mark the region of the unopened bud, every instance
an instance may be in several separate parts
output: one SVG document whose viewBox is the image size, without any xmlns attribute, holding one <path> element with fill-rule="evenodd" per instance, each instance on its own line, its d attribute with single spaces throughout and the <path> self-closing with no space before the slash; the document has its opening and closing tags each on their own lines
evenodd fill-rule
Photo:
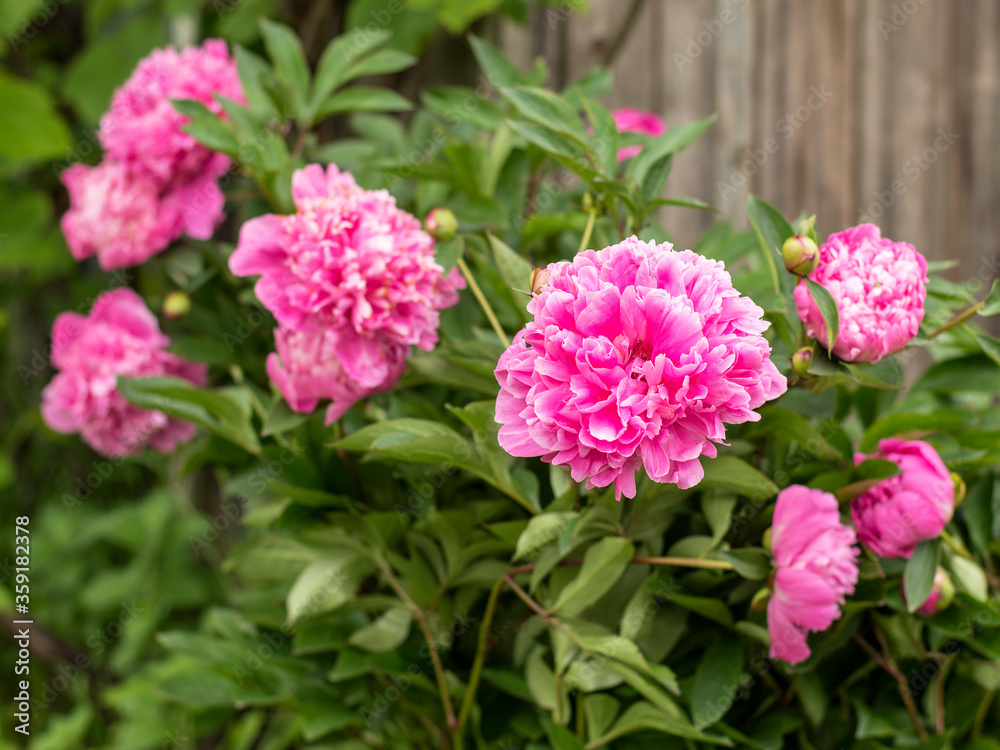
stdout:
<svg viewBox="0 0 1000 750">
<path fill-rule="evenodd" d="M 534 268 L 531 274 L 530 281 L 530 289 L 533 294 L 538 294 L 544 286 L 548 284 L 552 275 L 546 268 Z"/>
<path fill-rule="evenodd" d="M 773 593 L 773 590 L 769 587 L 765 587 L 757 591 L 750 603 L 750 608 L 755 611 L 763 611 L 766 607 L 769 600 Z"/>
<path fill-rule="evenodd" d="M 813 351 L 811 347 L 805 347 L 796 351 L 792 357 L 791 364 L 793 372 L 800 377 L 806 377 L 813 360 Z"/>
<path fill-rule="evenodd" d="M 766 549 L 771 550 L 771 543 L 772 531 L 770 527 L 764 531 L 762 539 L 762 544 Z"/>
<path fill-rule="evenodd" d="M 594 205 L 594 201 L 592 196 L 589 192 L 584 194 L 581 202 L 582 208 L 586 211 L 590 211 Z"/>
<path fill-rule="evenodd" d="M 785 265 L 789 272 L 799 276 L 806 276 L 816 269 L 819 263 L 819 250 L 815 242 L 809 237 L 805 235 L 796 235 L 786 240 L 782 247 L 782 255 Z"/>
<path fill-rule="evenodd" d="M 963 478 L 961 475 L 955 472 L 951 472 L 950 476 L 954 484 L 954 504 L 956 507 L 965 499 L 967 488 Z"/>
<path fill-rule="evenodd" d="M 948 608 L 954 599 L 955 587 L 949 575 L 939 567 L 936 571 L 931 592 L 923 604 L 914 611 L 917 615 L 930 617 Z M 902 596 L 905 602 L 905 589 Z"/>
<path fill-rule="evenodd" d="M 425 221 L 425 229 L 435 240 L 446 242 L 454 238 L 458 229 L 458 225 L 457 220 L 454 214 L 450 209 L 439 207 L 432 210 L 428 215 Z"/>
<path fill-rule="evenodd" d="M 191 301 L 187 294 L 181 291 L 173 291 L 168 294 L 164 300 L 162 309 L 165 316 L 171 319 L 177 319 L 185 316 L 191 311 Z"/>
</svg>

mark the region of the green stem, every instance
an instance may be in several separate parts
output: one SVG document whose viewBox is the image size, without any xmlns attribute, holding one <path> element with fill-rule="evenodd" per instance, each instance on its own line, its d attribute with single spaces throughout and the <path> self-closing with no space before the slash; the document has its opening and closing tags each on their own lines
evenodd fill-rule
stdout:
<svg viewBox="0 0 1000 750">
<path fill-rule="evenodd" d="M 965 548 L 965 547 L 953 538 L 946 530 L 942 530 L 940 534 L 941 539 L 959 555 L 967 559 L 971 560 L 973 559 L 969 552 Z"/>
<path fill-rule="evenodd" d="M 501 577 L 494 585 L 488 598 L 483 621 L 480 629 L 476 652 L 470 676 L 458 717 L 458 735 L 462 732 L 468 717 L 480 679 L 485 659 L 489 638 L 489 629 L 493 619 L 499 595 L 505 581 L 505 577 Z"/>
<path fill-rule="evenodd" d="M 493 310 L 476 281 L 464 259 L 460 257 L 457 264 L 466 279 L 470 289 L 480 305 L 498 337 L 505 347 L 509 347 L 511 342 L 503 330 Z"/>
<path fill-rule="evenodd" d="M 587 249 L 595 223 L 596 217 L 596 209 L 591 208 L 588 215 L 588 218 L 584 233 L 577 254 L 582 252 Z"/>
<path fill-rule="evenodd" d="M 957 315 L 946 323 L 928 334 L 926 338 L 932 339 L 944 332 L 954 327 L 959 325 L 983 308 L 985 304 L 985 299 L 973 305 Z"/>
</svg>

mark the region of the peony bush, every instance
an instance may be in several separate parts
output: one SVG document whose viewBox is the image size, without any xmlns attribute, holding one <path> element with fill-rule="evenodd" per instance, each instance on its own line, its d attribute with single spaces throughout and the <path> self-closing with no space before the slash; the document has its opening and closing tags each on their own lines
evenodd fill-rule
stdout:
<svg viewBox="0 0 1000 750">
<path fill-rule="evenodd" d="M 86 314 L 61 314 L 52 331 L 52 379 L 41 397 L 41 416 L 54 433 L 76 433 L 101 456 L 156 462 L 165 491 L 201 520 L 185 551 L 220 580 L 217 599 L 171 629 L 155 627 L 156 655 L 104 698 L 123 722 L 107 747 L 164 748 L 167 728 L 181 722 L 187 747 L 638 749 L 710 747 L 996 747 L 1000 649 L 996 465 L 1000 455 L 1000 345 L 975 319 L 1000 312 L 998 286 L 978 301 L 909 243 L 892 241 L 869 223 L 818 236 L 813 217 L 787 218 L 760 198 L 749 198 L 747 232 L 720 221 L 690 248 L 659 221 L 661 205 L 709 209 L 694 198 L 662 197 L 672 166 L 713 121 L 666 125 L 648 113 L 602 107 L 611 76 L 600 70 L 557 92 L 543 88 L 544 65 L 524 74 L 478 36 L 468 41 L 491 91 L 446 87 L 423 92 L 419 104 L 357 80 L 402 70 L 413 58 L 385 46 L 387 35 L 358 30 L 334 40 L 312 70 L 294 31 L 263 22 L 265 57 L 219 40 L 151 53 L 117 91 L 100 127 L 101 164 L 71 166 L 62 175 L 70 200 L 61 224 L 74 260 L 135 271 L 137 284 L 100 294 Z M 213 503 L 239 502 L 238 522 L 209 537 Z M 330 117 L 347 137 L 328 139 Z"/>
</svg>

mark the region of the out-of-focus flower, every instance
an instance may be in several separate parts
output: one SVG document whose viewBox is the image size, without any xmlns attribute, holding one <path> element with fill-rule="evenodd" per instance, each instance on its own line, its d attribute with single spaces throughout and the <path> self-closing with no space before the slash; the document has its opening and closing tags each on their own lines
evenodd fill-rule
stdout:
<svg viewBox="0 0 1000 750">
<path fill-rule="evenodd" d="M 621 108 L 613 112 L 612 116 L 616 126 L 620 132 L 634 132 L 654 136 L 658 136 L 666 132 L 664 121 L 655 113 L 628 108 Z M 619 149 L 617 156 L 618 162 L 627 159 L 639 154 L 642 149 L 641 144 Z"/>
<path fill-rule="evenodd" d="M 314 411 L 320 400 L 331 400 L 325 416 L 326 424 L 331 424 L 338 419 L 358 400 L 392 387 L 404 371 L 408 348 L 399 344 L 387 343 L 382 364 L 377 371 L 386 373 L 380 382 L 368 381 L 363 385 L 349 374 L 337 356 L 337 333 L 331 329 L 321 332 L 304 333 L 281 328 L 275 331 L 276 353 L 269 354 L 266 371 L 294 412 L 307 413 Z"/>
<path fill-rule="evenodd" d="M 541 456 L 545 462 L 569 466 L 573 479 L 593 488 L 615 484 L 616 496 L 635 496 L 635 471 L 642 466 L 654 481 L 675 483 L 683 488 L 695 486 L 703 476 L 700 456 L 716 456 L 715 443 L 725 440 L 725 425 L 760 419 L 754 409 L 786 391 L 786 380 L 770 360 L 770 346 L 762 334 L 768 326 L 761 309 L 734 289 L 724 266 L 690 251 L 675 252 L 669 244 L 644 243 L 633 237 L 604 250 L 579 253 L 572 262 L 550 263 L 548 281 L 527 305 L 534 318 L 501 356 L 495 374 L 501 387 L 496 409 L 500 445 L 514 456 Z"/>
<path fill-rule="evenodd" d="M 861 542 L 881 557 L 892 558 L 909 558 L 919 542 L 937 538 L 952 516 L 954 505 L 955 486 L 947 468 L 933 447 L 925 442 L 891 438 L 880 441 L 878 451 L 870 456 L 860 453 L 855 455 L 856 464 L 868 458 L 888 459 L 900 467 L 900 474 L 886 479 L 851 501 L 851 512 Z"/>
<path fill-rule="evenodd" d="M 206 172 L 197 179 L 165 189 L 155 179 L 120 162 L 106 161 L 95 167 L 77 164 L 63 172 L 61 178 L 69 193 L 70 209 L 62 218 L 61 225 L 72 255 L 79 261 L 95 254 L 102 269 L 108 270 L 140 264 L 161 251 L 183 233 L 198 239 L 208 239 L 222 216 L 224 197 L 215 182 L 216 174 Z"/>
<path fill-rule="evenodd" d="M 205 385 L 206 366 L 184 360 L 166 351 L 169 341 L 160 331 L 156 319 L 139 296 L 130 289 L 119 289 L 99 295 L 87 317 L 72 313 L 62 313 L 55 321 L 52 336 L 52 365 L 60 371 L 43 392 L 41 409 L 44 420 L 54 430 L 65 433 L 79 432 L 84 440 L 97 451 L 107 456 L 116 457 L 137 453 L 148 446 L 166 453 L 195 436 L 196 427 L 191 423 L 166 416 L 162 412 L 140 408 L 127 402 L 117 391 L 117 376 L 138 377 L 171 376 L 184 379 L 196 385 Z"/>
<path fill-rule="evenodd" d="M 311 165 L 294 173 L 292 192 L 298 212 L 289 216 L 267 215 L 250 220 L 241 229 L 238 245 L 228 263 L 236 276 L 261 275 L 255 288 L 258 299 L 274 314 L 283 329 L 304 333 L 331 335 L 323 340 L 323 362 L 336 359 L 361 394 L 382 388 L 398 377 L 398 367 L 413 345 L 429 351 L 436 344 L 440 310 L 456 303 L 465 282 L 457 268 L 446 276 L 434 257 L 434 243 L 415 217 L 396 207 L 394 199 L 385 191 L 366 191 L 357 186 L 352 176 L 332 165 L 325 171 L 318 165 Z"/>
<path fill-rule="evenodd" d="M 833 352 L 837 357 L 849 362 L 874 362 L 903 348 L 917 333 L 924 314 L 923 306 L 926 295 L 926 260 L 911 245 L 882 238 L 879 228 L 871 224 L 863 224 L 830 236 L 820 248 L 820 264 L 808 277 L 827 289 L 836 301 L 839 313 L 839 330 Z M 817 339 L 824 347 L 828 346 L 826 330 L 820 311 L 804 284 L 800 283 L 793 293 L 799 317 L 805 322 L 809 335 Z"/>
<path fill-rule="evenodd" d="M 458 223 L 454 213 L 450 209 L 439 207 L 432 210 L 428 215 L 425 221 L 425 228 L 434 240 L 446 242 L 454 238 L 457 232 L 458 227 Z"/>
<path fill-rule="evenodd" d="M 768 602 L 767 617 L 771 657 L 795 664 L 804 661 L 811 653 L 806 641 L 808 632 L 824 630 L 840 617 L 845 596 L 853 592 L 858 579 L 856 536 L 854 530 L 841 522 L 837 499 L 829 493 L 794 484 L 782 491 L 777 498 L 772 525 L 771 545 L 776 567 L 773 583 L 773 594 Z"/>
<path fill-rule="evenodd" d="M 245 100 L 236 65 L 229 55 L 225 41 L 209 39 L 201 46 L 188 47 L 179 51 L 172 47 L 155 50 L 139 63 L 127 81 L 114 93 L 109 111 L 101 118 L 99 137 L 108 158 L 140 167 L 164 183 L 184 182 L 208 172 L 218 175 L 228 167 L 228 158 L 211 151 L 181 129 L 188 119 L 172 105 L 172 100 L 196 100 L 218 115 L 223 112 L 216 95 L 241 103 Z"/>
</svg>

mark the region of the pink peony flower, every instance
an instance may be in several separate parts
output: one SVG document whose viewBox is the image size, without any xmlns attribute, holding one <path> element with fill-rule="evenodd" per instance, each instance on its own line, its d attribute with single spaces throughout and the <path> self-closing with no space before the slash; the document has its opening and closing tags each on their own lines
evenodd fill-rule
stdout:
<svg viewBox="0 0 1000 750">
<path fill-rule="evenodd" d="M 102 293 L 94 303 L 89 316 L 67 313 L 59 315 L 53 327 L 51 357 L 53 366 L 60 371 L 43 391 L 41 411 L 45 422 L 54 430 L 65 433 L 79 432 L 89 445 L 106 456 L 118 457 L 139 452 L 148 445 L 161 452 L 168 452 L 194 436 L 196 429 L 193 424 L 129 404 L 117 391 L 116 376 L 140 377 L 171 376 L 181 378 L 202 386 L 206 379 L 206 366 L 189 362 L 165 351 L 170 341 L 160 331 L 156 318 L 133 290 L 124 288 Z"/>
<path fill-rule="evenodd" d="M 225 171 L 230 161 L 226 157 L 211 151 L 180 129 L 188 120 L 176 110 L 171 100 L 182 99 L 199 101 L 218 115 L 223 111 L 215 96 L 221 96 L 240 103 L 246 102 L 235 63 L 230 57 L 224 41 L 208 40 L 200 47 L 189 47 L 179 51 L 171 47 L 155 50 L 140 62 L 124 85 L 115 92 L 110 109 L 102 118 L 99 136 L 108 158 L 141 168 L 164 183 L 183 182 L 200 176 L 207 172 L 217 175 Z"/>
<path fill-rule="evenodd" d="M 653 113 L 629 108 L 623 108 L 614 111 L 612 114 L 615 124 L 620 132 L 632 132 L 645 134 L 653 136 L 658 136 L 666 132 L 665 124 L 659 116 Z M 617 156 L 619 162 L 637 155 L 642 149 L 641 144 L 619 149 Z"/>
<path fill-rule="evenodd" d="M 947 468 L 933 447 L 925 442 L 891 438 L 880 441 L 878 450 L 874 455 L 855 454 L 855 462 L 859 463 L 867 458 L 880 458 L 892 461 L 900 467 L 901 473 L 879 483 L 851 501 L 851 512 L 861 542 L 881 557 L 892 558 L 909 558 L 919 542 L 937 538 L 952 516 L 954 505 L 954 484 Z"/>
<path fill-rule="evenodd" d="M 306 355 L 287 372 L 304 376 L 303 363 L 312 360 L 326 373 L 335 361 L 342 367 L 338 382 L 353 381 L 354 399 L 387 387 L 396 380 L 412 345 L 429 351 L 436 344 L 440 310 L 456 303 L 464 280 L 456 269 L 446 276 L 434 256 L 434 243 L 415 217 L 398 208 L 387 191 L 367 191 L 357 186 L 352 176 L 331 164 L 325 172 L 320 165 L 311 165 L 294 173 L 292 191 L 298 213 L 289 216 L 267 215 L 250 220 L 241 229 L 238 245 L 228 263 L 236 276 L 261 274 L 255 288 L 258 298 L 278 319 L 287 349 L 303 347 L 317 355 Z M 302 336 L 293 346 L 288 333 L 326 334 L 309 345 Z M 331 413 L 337 413 L 347 398 L 347 390 L 337 396 Z"/>
<path fill-rule="evenodd" d="M 64 171 L 61 178 L 69 193 L 70 209 L 62 218 L 61 225 L 71 252 L 77 261 L 96 255 L 102 268 L 109 270 L 142 263 L 165 248 L 183 233 L 199 239 L 208 239 L 222 216 L 224 196 L 215 183 L 216 173 L 207 172 L 188 182 L 165 188 L 147 174 L 115 161 L 106 161 L 95 167 L 77 164 Z"/>
<path fill-rule="evenodd" d="M 911 245 L 882 238 L 879 228 L 871 224 L 863 224 L 832 235 L 820 248 L 820 264 L 808 277 L 827 288 L 836 301 L 839 312 L 839 332 L 832 352 L 842 360 L 853 362 L 874 362 L 903 348 L 917 333 L 924 314 L 923 306 L 926 295 L 926 260 Z M 803 282 L 793 291 L 797 312 L 806 325 L 808 333 L 825 347 L 828 343 L 825 327 L 818 308 Z"/>
<path fill-rule="evenodd" d="M 771 531 L 771 545 L 776 567 L 767 613 L 771 657 L 795 664 L 804 661 L 811 653 L 806 641 L 808 632 L 824 630 L 840 617 L 845 596 L 853 592 L 858 579 L 856 536 L 854 530 L 841 522 L 837 499 L 829 493 L 793 484 L 780 493 L 776 502 Z"/>
<path fill-rule="evenodd" d="M 761 309 L 734 289 L 723 264 L 688 251 L 674 252 L 669 244 L 643 243 L 634 236 L 610 248 L 580 253 L 571 261 L 548 265 L 549 278 L 527 306 L 534 318 L 501 356 L 495 373 L 501 388 L 496 408 L 500 445 L 514 456 L 541 456 L 545 462 L 569 466 L 574 481 L 587 480 L 588 489 L 614 483 L 616 496 L 635 496 L 635 471 L 642 466 L 653 480 L 691 488 L 704 477 L 699 457 L 717 455 L 714 443 L 725 440 L 725 425 L 760 419 L 753 409 L 786 391 L 786 380 L 770 360 L 770 346 L 761 334 L 768 326 Z"/>
<path fill-rule="evenodd" d="M 330 399 L 331 403 L 327 410 L 325 420 L 328 425 L 336 421 L 358 400 L 392 387 L 404 371 L 407 347 L 392 343 L 387 344 L 383 357 L 385 363 L 377 370 L 386 373 L 380 382 L 374 382 L 370 379 L 363 384 L 348 374 L 337 355 L 337 333 L 332 328 L 322 332 L 306 333 L 280 328 L 275 331 L 276 353 L 269 354 L 266 371 L 294 412 L 311 413 L 321 399 Z"/>
</svg>

